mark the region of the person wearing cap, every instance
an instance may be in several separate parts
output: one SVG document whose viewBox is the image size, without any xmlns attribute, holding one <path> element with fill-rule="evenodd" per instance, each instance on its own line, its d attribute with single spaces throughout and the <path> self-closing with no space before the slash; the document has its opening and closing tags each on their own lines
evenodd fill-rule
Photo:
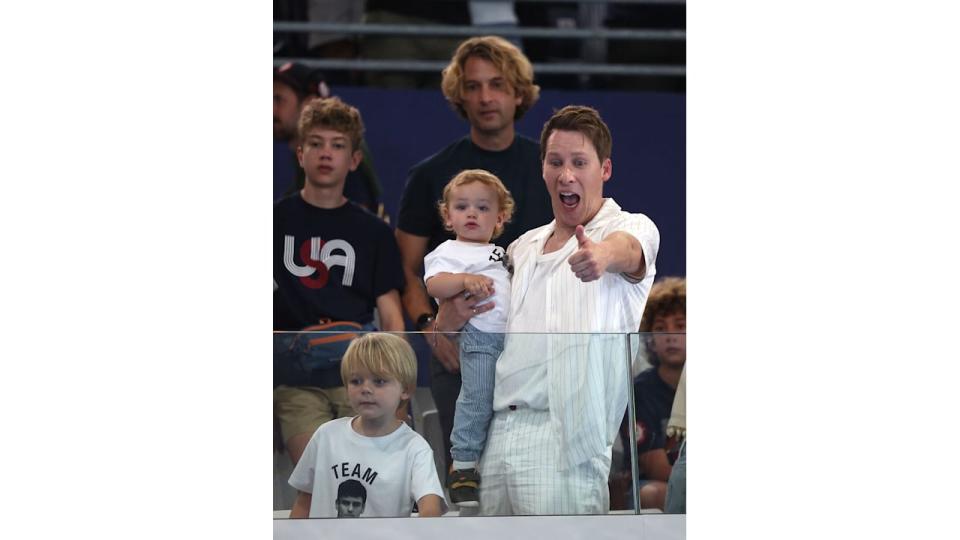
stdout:
<svg viewBox="0 0 960 540">
<path fill-rule="evenodd" d="M 281 152 L 289 156 L 281 158 L 290 163 L 293 172 L 289 175 L 284 173 L 290 167 L 275 168 L 274 185 L 274 201 L 300 190 L 304 187 L 304 170 L 299 167 L 296 156 L 296 149 L 299 143 L 297 132 L 297 121 L 304 106 L 313 99 L 330 97 L 331 92 L 321 71 L 299 63 L 290 62 L 274 69 L 274 91 L 273 132 L 275 141 L 286 143 L 286 150 Z M 359 147 L 363 154 L 363 158 L 356 171 L 351 171 L 347 176 L 344 195 L 385 220 L 390 221 L 380 200 L 382 191 L 376 172 L 372 164 L 371 153 L 364 139 Z"/>
</svg>

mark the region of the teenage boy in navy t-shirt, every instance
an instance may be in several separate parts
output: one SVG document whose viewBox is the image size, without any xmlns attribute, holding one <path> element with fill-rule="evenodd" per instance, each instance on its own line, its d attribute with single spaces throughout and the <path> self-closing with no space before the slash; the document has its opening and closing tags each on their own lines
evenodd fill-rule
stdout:
<svg viewBox="0 0 960 540">
<path fill-rule="evenodd" d="M 343 193 L 347 173 L 357 168 L 362 158 L 360 143 L 363 132 L 362 120 L 357 109 L 335 98 L 315 99 L 303 108 L 298 123 L 299 144 L 296 157 L 305 174 L 304 189 L 280 200 L 274 205 L 274 330 L 298 331 L 326 320 L 355 322 L 372 329 L 375 307 L 379 314 L 380 330 L 403 331 L 404 325 L 400 297 L 403 281 L 399 252 L 391 229 L 370 212 L 347 200 Z M 277 386 L 274 391 L 274 405 L 284 441 L 292 462 L 296 464 L 311 436 L 321 424 L 333 419 L 355 414 L 348 402 L 338 363 L 311 373 L 308 385 Z"/>
</svg>

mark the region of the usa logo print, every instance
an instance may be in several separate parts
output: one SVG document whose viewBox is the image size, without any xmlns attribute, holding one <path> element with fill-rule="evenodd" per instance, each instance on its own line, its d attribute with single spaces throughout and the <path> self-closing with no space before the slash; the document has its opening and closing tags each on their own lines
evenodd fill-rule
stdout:
<svg viewBox="0 0 960 540">
<path fill-rule="evenodd" d="M 325 287 L 329 279 L 330 269 L 336 266 L 344 267 L 343 277 L 341 281 L 343 286 L 351 286 L 353 281 L 356 259 L 354 248 L 347 241 L 340 239 L 329 240 L 325 242 L 319 237 L 312 237 L 303 241 L 297 250 L 295 237 L 291 235 L 284 235 L 284 244 L 283 261 L 286 269 L 295 276 L 299 277 L 302 284 L 308 288 L 317 289 Z M 303 264 L 298 264 L 294 257 L 296 253 Z"/>
</svg>

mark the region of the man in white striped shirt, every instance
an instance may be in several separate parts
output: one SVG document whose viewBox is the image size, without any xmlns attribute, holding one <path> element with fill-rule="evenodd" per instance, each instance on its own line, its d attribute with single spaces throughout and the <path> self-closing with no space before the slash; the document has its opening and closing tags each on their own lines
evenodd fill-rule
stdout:
<svg viewBox="0 0 960 540">
<path fill-rule="evenodd" d="M 648 217 L 623 211 L 613 199 L 603 198 L 603 185 L 612 175 L 610 131 L 594 108 L 569 105 L 554 114 L 543 127 L 540 147 L 543 175 L 551 200 L 555 221 L 525 233 L 508 247 L 508 258 L 513 269 L 507 340 L 496 367 L 494 414 L 480 466 L 482 514 L 489 515 L 593 514 L 609 512 L 608 478 L 613 441 L 626 408 L 630 373 L 625 333 L 636 332 L 654 276 L 660 232 Z M 471 316 L 492 309 L 492 303 L 476 296 L 460 297 L 442 304 L 435 328 L 446 332 L 461 328 Z"/>
</svg>

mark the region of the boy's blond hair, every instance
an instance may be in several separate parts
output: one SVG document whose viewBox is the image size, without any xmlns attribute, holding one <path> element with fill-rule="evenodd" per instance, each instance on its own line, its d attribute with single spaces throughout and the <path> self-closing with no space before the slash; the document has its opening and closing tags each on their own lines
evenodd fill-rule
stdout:
<svg viewBox="0 0 960 540">
<path fill-rule="evenodd" d="M 515 203 L 510 193 L 498 177 L 483 169 L 466 169 L 454 176 L 445 187 L 442 194 L 442 199 L 437 203 L 441 219 L 446 230 L 453 230 L 445 225 L 449 216 L 448 206 L 453 189 L 458 187 L 477 182 L 493 189 L 497 196 L 498 214 L 504 214 L 503 224 L 509 222 L 512 217 L 515 207 Z M 497 238 L 502 234 L 504 228 L 501 223 L 495 227 L 491 240 Z"/>
<path fill-rule="evenodd" d="M 356 108 L 342 101 L 337 96 L 328 98 L 319 98 L 309 101 L 302 111 L 298 123 L 298 135 L 301 141 L 305 139 L 306 135 L 311 129 L 319 127 L 343 133 L 351 141 L 351 151 L 356 151 L 360 149 L 364 128 L 360 113 Z"/>
<path fill-rule="evenodd" d="M 514 45 L 505 39 L 495 36 L 482 36 L 467 39 L 458 46 L 449 64 L 442 72 L 441 90 L 453 109 L 463 118 L 467 118 L 463 104 L 463 87 L 464 67 L 469 57 L 478 57 L 491 62 L 502 75 L 517 96 L 521 96 L 522 100 L 515 110 L 514 119 L 519 120 L 538 101 L 540 86 L 533 84 L 533 68 L 526 56 Z"/>
<path fill-rule="evenodd" d="M 350 374 L 358 371 L 362 368 L 377 376 L 398 381 L 405 392 L 412 394 L 416 390 L 417 372 L 417 359 L 412 347 L 401 337 L 393 334 L 381 332 L 371 332 L 360 337 L 351 342 L 342 359 L 340 371 L 344 384 L 347 384 Z M 402 400 L 400 404 L 401 408 L 405 407 L 407 400 Z"/>
</svg>

